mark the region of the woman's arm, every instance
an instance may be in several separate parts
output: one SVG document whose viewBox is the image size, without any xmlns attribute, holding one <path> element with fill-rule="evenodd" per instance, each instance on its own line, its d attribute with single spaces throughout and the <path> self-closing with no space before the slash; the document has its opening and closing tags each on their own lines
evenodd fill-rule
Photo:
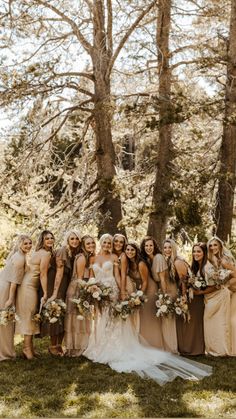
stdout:
<svg viewBox="0 0 236 419">
<path fill-rule="evenodd" d="M 125 298 L 127 294 L 126 290 L 127 282 L 127 273 L 128 263 L 126 255 L 124 253 L 121 255 L 120 272 L 121 270 L 120 275 L 121 279 L 120 280 L 121 298 L 121 299 L 125 299 Z"/>
<path fill-rule="evenodd" d="M 51 255 L 48 251 L 47 253 L 42 255 L 40 262 L 40 280 L 43 291 L 43 296 L 42 298 L 43 302 L 46 302 L 47 298 L 47 275 L 49 267 L 51 256 Z"/>
<path fill-rule="evenodd" d="M 6 308 L 13 306 L 15 302 L 15 297 L 17 286 L 17 284 L 15 283 L 11 283 L 10 286 L 9 292 L 8 299 L 5 304 L 4 307 L 4 309 L 8 309 Z"/>
<path fill-rule="evenodd" d="M 51 297 L 48 300 L 48 302 L 55 300 L 57 297 L 61 282 L 63 277 L 64 271 L 64 265 L 61 255 L 57 255 L 56 258 L 56 273 L 55 277 L 53 293 Z"/>
<path fill-rule="evenodd" d="M 140 261 L 138 266 L 141 279 L 142 282 L 141 291 L 145 292 L 147 288 L 148 283 L 148 279 L 149 271 L 147 265 L 142 261 Z"/>
<path fill-rule="evenodd" d="M 208 294 L 216 290 L 217 288 L 214 286 L 207 286 L 207 288 L 203 290 L 195 290 L 194 288 L 193 293 L 195 295 L 203 295 Z"/>
<path fill-rule="evenodd" d="M 113 254 L 112 256 L 113 264 L 113 271 L 116 282 L 121 292 L 121 280 L 119 268 L 119 263 L 117 255 Z"/>
<path fill-rule="evenodd" d="M 81 254 L 76 260 L 76 275 L 77 279 L 82 279 L 84 278 L 84 274 L 86 266 L 86 260 L 85 256 Z"/>
<path fill-rule="evenodd" d="M 94 272 L 92 268 L 92 266 L 95 262 L 95 256 L 91 256 L 89 259 L 89 278 L 93 278 L 95 277 Z"/>
</svg>

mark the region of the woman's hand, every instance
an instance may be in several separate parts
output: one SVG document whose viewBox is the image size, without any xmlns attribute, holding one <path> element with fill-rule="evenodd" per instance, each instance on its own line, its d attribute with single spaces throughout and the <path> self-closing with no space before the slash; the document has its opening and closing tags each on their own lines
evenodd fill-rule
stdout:
<svg viewBox="0 0 236 419">
<path fill-rule="evenodd" d="M 45 293 L 41 299 L 41 305 L 44 305 L 47 301 L 47 296 Z"/>
<path fill-rule="evenodd" d="M 51 297 L 49 299 L 48 297 L 47 303 L 54 301 L 56 298 L 57 300 L 57 293 L 53 293 Z"/>
<path fill-rule="evenodd" d="M 122 292 L 120 293 L 121 299 L 122 301 L 126 300 L 127 297 L 127 293 L 126 292 Z"/>
</svg>

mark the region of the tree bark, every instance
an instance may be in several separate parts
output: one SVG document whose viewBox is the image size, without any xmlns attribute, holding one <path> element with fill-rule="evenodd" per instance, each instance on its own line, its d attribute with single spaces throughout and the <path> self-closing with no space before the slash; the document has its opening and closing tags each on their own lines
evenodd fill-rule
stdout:
<svg viewBox="0 0 236 419">
<path fill-rule="evenodd" d="M 215 219 L 216 223 L 216 233 L 222 240 L 226 241 L 231 235 L 232 221 L 233 217 L 234 195 L 236 180 L 235 176 L 236 166 L 236 0 L 231 0 L 231 9 L 230 28 L 228 49 L 227 72 L 227 76 L 225 98 L 225 112 L 223 124 L 223 131 L 221 148 L 220 153 L 220 161 L 219 182 L 217 194 Z"/>
<path fill-rule="evenodd" d="M 159 90 L 160 105 L 159 112 L 159 139 L 157 151 L 156 172 L 153 192 L 152 211 L 149 217 L 148 234 L 156 238 L 159 244 L 164 240 L 168 213 L 168 206 L 171 196 L 171 190 L 170 186 L 171 178 L 171 162 L 173 158 L 173 146 L 171 138 L 172 130 L 170 117 L 171 107 L 170 97 L 171 93 L 171 70 L 169 66 L 169 38 L 171 22 L 171 0 L 160 0 L 158 8 L 157 29 L 157 34 L 156 38 L 157 42 L 158 58 Z"/>
<path fill-rule="evenodd" d="M 106 232 L 113 234 L 117 231 L 118 225 L 122 218 L 122 214 L 120 197 L 114 190 L 114 186 L 113 182 L 115 174 L 115 152 L 112 138 L 111 119 L 112 121 L 113 110 L 110 92 L 110 73 L 108 76 L 108 70 L 112 52 L 112 47 L 111 40 L 107 36 L 105 27 L 104 4 L 102 0 L 94 0 L 94 34 L 93 45 L 94 47 L 92 56 L 93 66 L 95 96 L 94 107 L 95 134 L 96 138 L 96 157 L 98 173 L 98 180 L 100 207 L 101 221 L 98 227 L 99 234 Z"/>
</svg>

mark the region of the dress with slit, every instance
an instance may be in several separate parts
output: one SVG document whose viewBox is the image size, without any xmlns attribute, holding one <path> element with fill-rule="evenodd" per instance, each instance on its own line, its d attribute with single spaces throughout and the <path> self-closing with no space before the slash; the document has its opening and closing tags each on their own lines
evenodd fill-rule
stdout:
<svg viewBox="0 0 236 419">
<path fill-rule="evenodd" d="M 25 272 L 25 256 L 22 251 L 19 250 L 9 257 L 4 268 L 0 271 L 0 309 L 4 309 L 5 303 L 8 301 L 10 288 L 11 283 L 17 284 L 16 294 L 23 279 Z M 0 325 L 0 361 L 15 358 L 16 355 L 14 347 L 14 333 L 15 325 L 12 321 L 6 325 Z"/>
<path fill-rule="evenodd" d="M 190 380 L 197 380 L 209 376 L 213 370 L 209 366 L 185 359 L 155 348 L 148 346 L 142 345 L 139 341 L 138 335 L 129 318 L 125 321 L 120 318 L 112 318 L 108 307 L 101 312 L 97 314 L 96 330 L 92 330 L 89 339 L 88 346 L 83 355 L 95 362 L 107 364 L 113 369 L 118 372 L 134 372 L 144 378 L 151 378 L 161 385 L 173 380 L 177 377 Z M 106 261 L 101 265 L 95 262 L 92 266 L 96 279 L 105 285 L 112 288 L 112 297 L 113 301 L 117 301 L 119 297 L 119 289 L 113 274 L 113 261 Z"/>
</svg>

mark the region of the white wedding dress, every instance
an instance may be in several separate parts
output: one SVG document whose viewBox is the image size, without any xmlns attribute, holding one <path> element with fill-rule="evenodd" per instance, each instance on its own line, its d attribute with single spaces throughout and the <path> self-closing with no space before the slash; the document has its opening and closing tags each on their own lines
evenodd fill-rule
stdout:
<svg viewBox="0 0 236 419">
<path fill-rule="evenodd" d="M 143 377 L 151 378 L 161 385 L 176 378 L 178 376 L 184 379 L 196 380 L 211 375 L 212 368 L 206 365 L 191 361 L 175 355 L 157 349 L 150 346 L 144 346 L 139 341 L 138 335 L 133 326 L 129 318 L 125 321 L 119 318 L 113 319 L 109 314 L 108 308 L 98 315 L 94 323 L 94 327 L 90 336 L 88 346 L 83 355 L 89 359 L 95 362 L 107 364 L 113 369 L 119 372 L 136 372 L 139 376 Z M 119 289 L 113 274 L 113 263 L 110 261 L 105 261 L 101 267 L 98 263 L 93 263 L 93 270 L 96 278 L 103 284 L 112 288 L 113 292 L 113 299 L 117 301 L 119 294 Z"/>
</svg>

